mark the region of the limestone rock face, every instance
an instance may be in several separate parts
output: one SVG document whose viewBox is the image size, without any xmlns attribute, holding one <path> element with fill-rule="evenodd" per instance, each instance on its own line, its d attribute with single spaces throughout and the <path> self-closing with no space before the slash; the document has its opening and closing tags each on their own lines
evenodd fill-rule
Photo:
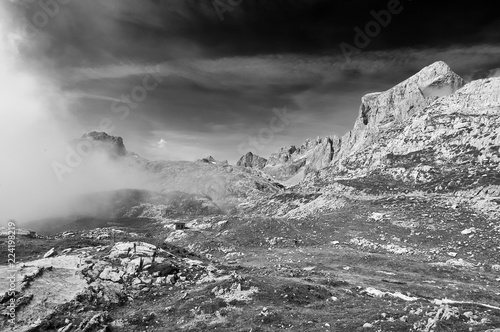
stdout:
<svg viewBox="0 0 500 332">
<path fill-rule="evenodd" d="M 333 137 L 317 138 L 313 140 L 308 139 L 298 148 L 294 146 L 286 147 L 281 148 L 279 152 L 272 154 L 269 158 L 266 165 L 263 169 L 263 171 L 278 180 L 287 180 L 294 176 L 300 172 L 306 172 L 310 169 L 319 169 L 329 165 L 336 150 L 336 146 L 340 143 L 338 137 L 334 136 Z"/>
<path fill-rule="evenodd" d="M 317 145 L 309 151 L 307 159 L 307 164 L 308 170 L 317 170 L 329 166 L 329 165 L 334 157 L 338 153 L 340 145 L 340 140 L 336 135 L 331 137 L 327 137 L 319 140 Z"/>
<path fill-rule="evenodd" d="M 332 209 L 332 201 L 341 202 L 334 194 L 344 195 L 352 189 L 367 195 L 423 193 L 447 199 L 451 197 L 493 220 L 500 218 L 498 204 L 500 193 L 500 77 L 472 81 L 467 84 L 444 63 L 437 62 L 387 91 L 368 94 L 363 97 L 358 118 L 352 130 L 342 137 L 332 136 L 307 142 L 298 148 L 294 147 L 282 149 L 271 157 L 263 171 L 269 173 L 276 172 L 283 178 L 289 177 L 283 184 L 293 190 L 314 193 L 322 193 L 320 197 L 306 203 L 304 211 L 311 214 L 320 212 L 322 207 Z M 293 212 L 287 211 L 287 217 L 301 215 L 295 207 Z M 276 214 L 286 210 L 279 203 Z M 302 179 L 296 181 L 302 171 Z"/>
<path fill-rule="evenodd" d="M 342 137 L 340 150 L 333 162 L 352 154 L 367 146 L 377 138 L 378 133 L 389 130 L 398 125 L 403 125 L 413 115 L 419 112 L 440 97 L 449 95 L 464 86 L 465 81 L 451 70 L 449 66 L 440 60 L 426 67 L 416 74 L 392 88 L 384 92 L 367 94 L 362 99 L 358 117 L 352 130 Z"/>
<path fill-rule="evenodd" d="M 306 177 L 301 184 L 306 187 L 331 184 L 337 181 L 380 181 L 384 183 L 395 181 L 401 186 L 408 189 L 451 195 L 465 199 L 476 209 L 492 217 L 500 216 L 496 200 L 500 193 L 500 178 L 498 174 L 500 170 L 500 77 L 472 81 L 452 94 L 438 98 L 412 115 L 404 123 L 398 123 L 378 132 L 366 146 L 361 146 L 344 157 L 333 161 L 332 165 Z"/>
<path fill-rule="evenodd" d="M 317 171 L 329 166 L 338 165 L 343 165 L 343 160 L 368 146 L 379 139 L 381 134 L 394 129 L 399 126 L 405 126 L 412 116 L 420 112 L 439 98 L 453 93 L 464 86 L 465 82 L 462 78 L 453 72 L 448 65 L 441 61 L 430 65 L 406 80 L 386 91 L 367 94 L 362 99 L 358 117 L 352 130 L 341 137 L 334 135 L 314 140 L 308 140 L 298 148 L 294 146 L 283 148 L 277 153 L 271 155 L 264 169 L 265 172 L 280 180 L 286 180 L 292 177 L 302 170 L 307 174 L 313 171 Z"/>
<path fill-rule="evenodd" d="M 248 153 L 241 157 L 238 161 L 236 165 L 238 166 L 249 167 L 259 169 L 263 169 L 267 162 L 267 159 L 264 158 L 257 155 L 255 155 L 251 152 L 248 152 Z"/>
<path fill-rule="evenodd" d="M 491 165 L 493 167 L 499 161 L 498 146 L 500 142 L 500 78 L 492 78 L 472 82 L 451 95 L 439 98 L 426 107 L 421 109 L 404 123 L 381 132 L 376 136 L 377 140 L 363 148 L 353 151 L 336 165 L 338 171 L 344 171 L 359 174 L 363 174 L 376 168 L 399 167 L 403 166 L 407 168 L 426 165 L 432 168 L 439 168 L 450 163 Z"/>
</svg>

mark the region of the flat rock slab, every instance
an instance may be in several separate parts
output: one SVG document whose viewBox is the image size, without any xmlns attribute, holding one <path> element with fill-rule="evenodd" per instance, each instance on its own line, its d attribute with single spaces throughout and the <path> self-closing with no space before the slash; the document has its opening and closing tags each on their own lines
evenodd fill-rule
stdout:
<svg viewBox="0 0 500 332">
<path fill-rule="evenodd" d="M 49 315 L 61 304 L 66 303 L 73 299 L 77 294 L 85 289 L 89 285 L 78 272 L 83 267 L 80 263 L 80 258 L 76 256 L 58 256 L 29 262 L 19 266 L 17 270 L 17 290 L 25 275 L 32 275 L 37 272 L 40 268 L 53 268 L 44 270 L 41 276 L 35 278 L 24 292 L 24 296 L 33 296 L 32 300 L 25 306 L 20 309 L 16 314 L 17 323 L 10 331 L 25 331 L 39 322 Z M 8 267 L 0 267 L 0 292 L 4 293 L 8 288 L 9 281 L 5 277 L 8 273 L 3 273 Z"/>
</svg>

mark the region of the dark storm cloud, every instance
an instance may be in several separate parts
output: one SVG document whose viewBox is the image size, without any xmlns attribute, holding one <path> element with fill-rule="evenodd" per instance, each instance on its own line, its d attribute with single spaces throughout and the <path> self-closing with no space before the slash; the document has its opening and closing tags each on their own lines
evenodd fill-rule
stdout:
<svg viewBox="0 0 500 332">
<path fill-rule="evenodd" d="M 102 117 L 111 117 L 116 128 L 112 134 L 124 136 L 130 148 L 148 157 L 195 159 L 217 150 L 217 157 L 236 160 L 238 143 L 268 125 L 274 108 L 286 108 L 297 115 L 295 121 L 281 132 L 260 154 L 267 155 L 282 145 L 300 144 L 305 138 L 344 133 L 350 129 L 356 116 L 360 98 L 365 93 L 387 89 L 435 61 L 444 60 L 459 74 L 469 79 L 497 75 L 500 65 L 498 44 L 500 35 L 499 16 L 491 8 L 490 2 L 482 1 L 469 2 L 401 0 L 399 5 L 402 9 L 350 62 L 346 61 L 339 47 L 340 42 L 354 44 L 355 26 L 363 30 L 367 23 L 374 20 L 372 13 L 387 9 L 390 1 L 274 0 L 244 0 L 232 10 L 224 12 L 222 22 L 211 0 L 74 0 L 61 6 L 58 14 L 51 18 L 34 39 L 26 41 L 23 50 L 76 101 L 71 108 L 78 130 L 95 129 Z M 151 66 L 156 67 L 162 83 L 123 120 L 111 112 L 112 104 L 141 82 Z M 12 1 L 17 11 L 29 20 L 40 9 L 38 2 Z"/>
<path fill-rule="evenodd" d="M 47 51 L 50 56 L 59 60 L 61 64 L 88 64 L 105 63 L 111 61 L 146 60 L 155 62 L 182 56 L 189 57 L 200 55 L 212 57 L 286 53 L 335 54 L 339 52 L 339 42 L 352 42 L 355 35 L 353 28 L 357 26 L 363 30 L 367 22 L 373 20 L 371 12 L 387 9 L 389 1 L 282 0 L 244 0 L 231 11 L 224 12 L 224 21 L 220 21 L 212 2 L 208 0 L 170 0 L 166 1 L 136 0 L 94 0 L 82 1 L 75 0 L 61 7 L 61 12 L 43 29 L 53 37 L 51 48 Z M 462 4 L 456 1 L 419 1 L 401 0 L 402 13 L 392 16 L 390 25 L 371 42 L 367 50 L 407 47 L 444 47 L 456 44 L 478 44 L 499 42 L 500 32 L 500 22 L 498 14 L 491 7 L 491 3 L 486 1 L 469 2 Z M 32 2 L 25 15 L 29 18 L 39 9 L 37 2 Z"/>
</svg>

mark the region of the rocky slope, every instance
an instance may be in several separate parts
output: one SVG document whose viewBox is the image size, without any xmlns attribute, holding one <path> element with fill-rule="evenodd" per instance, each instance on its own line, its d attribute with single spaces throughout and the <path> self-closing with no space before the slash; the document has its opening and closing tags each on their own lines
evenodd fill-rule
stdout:
<svg viewBox="0 0 500 332">
<path fill-rule="evenodd" d="M 334 212 L 300 220 L 289 218 L 213 217 L 193 218 L 184 230 L 174 230 L 174 218 L 153 224 L 137 224 L 132 228 L 114 226 L 83 231 L 74 230 L 48 237 L 18 237 L 17 242 L 17 292 L 8 294 L 10 267 L 0 264 L 0 331 L 19 331 L 85 332 L 94 331 L 269 331 L 452 331 L 497 332 L 500 325 L 500 260 L 495 250 L 500 244 L 500 237 L 489 221 L 472 213 L 463 205 L 455 207 L 430 195 L 388 196 L 346 201 Z M 15 308 L 16 319 L 13 324 L 9 319 L 9 308 Z M 7 239 L 0 238 L 0 245 L 7 246 Z"/>
<path fill-rule="evenodd" d="M 331 145 L 332 147 L 332 138 L 328 137 L 324 138 L 318 138 L 315 140 L 307 140 L 299 147 L 293 146 L 281 148 L 279 152 L 272 154 L 269 158 L 263 170 L 266 173 L 278 180 L 285 181 L 299 173 L 309 169 L 319 169 L 328 166 L 332 157 Z"/>
</svg>

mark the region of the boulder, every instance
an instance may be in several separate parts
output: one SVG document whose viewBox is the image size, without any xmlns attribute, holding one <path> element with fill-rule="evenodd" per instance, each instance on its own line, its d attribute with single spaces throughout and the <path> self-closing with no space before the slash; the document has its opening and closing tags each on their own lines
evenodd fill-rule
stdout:
<svg viewBox="0 0 500 332">
<path fill-rule="evenodd" d="M 119 282 L 124 274 L 124 271 L 114 271 L 112 267 L 107 267 L 100 273 L 99 277 L 100 279 L 109 280 L 115 282 Z"/>
<path fill-rule="evenodd" d="M 52 248 L 44 254 L 43 258 L 47 258 L 52 257 L 57 255 L 57 251 L 54 249 L 56 248 Z"/>
</svg>

